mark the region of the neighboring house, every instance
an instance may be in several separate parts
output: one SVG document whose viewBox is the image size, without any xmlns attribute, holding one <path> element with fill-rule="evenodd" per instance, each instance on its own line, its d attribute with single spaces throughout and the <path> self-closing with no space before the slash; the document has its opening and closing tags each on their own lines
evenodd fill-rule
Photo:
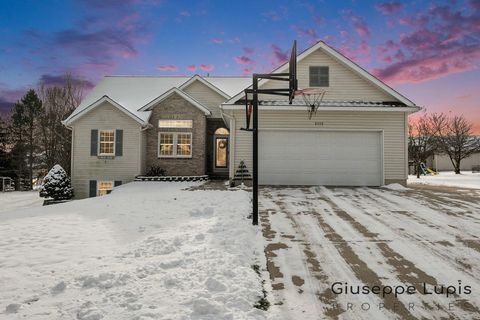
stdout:
<svg viewBox="0 0 480 320">
<path fill-rule="evenodd" d="M 191 78 L 179 77 L 105 77 L 64 123 L 72 130 L 72 181 L 78 198 L 107 193 L 114 185 L 133 180 L 136 175 L 143 175 L 152 164 L 165 168 L 167 175 L 222 175 L 233 179 L 242 160 L 251 171 L 251 133 L 239 129 L 245 126 L 245 110 L 243 90 L 251 84 L 250 77 L 201 77 L 197 75 Z M 307 108 L 300 96 L 292 105 L 276 96 L 261 96 L 259 123 L 259 179 L 261 184 L 375 186 L 395 182 L 406 184 L 408 156 L 407 152 L 408 114 L 419 110 L 415 104 L 321 41 L 298 55 L 298 88 L 322 87 L 328 90 L 319 110 L 310 120 L 307 115 Z M 263 88 L 285 86 L 284 82 L 271 80 L 260 83 Z M 272 72 L 284 72 L 289 66 L 283 65 Z"/>
<path fill-rule="evenodd" d="M 428 158 L 426 165 L 431 168 L 437 171 L 454 171 L 453 165 L 448 155 L 444 154 L 435 154 Z M 466 158 L 461 160 L 460 167 L 460 171 L 472 171 L 472 168 L 476 166 L 480 166 L 480 152 L 473 154 Z"/>
</svg>

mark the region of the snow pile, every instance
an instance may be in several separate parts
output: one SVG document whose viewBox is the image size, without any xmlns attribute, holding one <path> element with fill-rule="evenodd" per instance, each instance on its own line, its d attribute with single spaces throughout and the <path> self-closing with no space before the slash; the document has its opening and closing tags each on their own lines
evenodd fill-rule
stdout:
<svg viewBox="0 0 480 320">
<path fill-rule="evenodd" d="M 59 164 L 53 166 L 53 167 L 45 177 L 42 184 L 40 188 L 40 197 L 51 198 L 55 200 L 67 200 L 73 198 L 73 190 L 70 179 L 65 171 Z"/>
<path fill-rule="evenodd" d="M 134 182 L 115 189 L 110 195 L 39 208 L 3 213 L 0 225 L 0 250 L 4 259 L 0 261 L 0 316 L 14 316 L 19 318 L 114 319 L 264 319 L 265 312 L 252 307 L 262 295 L 261 280 L 252 267 L 263 253 L 260 230 L 245 218 L 251 209 L 248 192 L 211 190 L 188 191 L 183 189 L 202 184 L 198 182 L 163 183 L 159 182 Z"/>
<path fill-rule="evenodd" d="M 43 203 L 43 199 L 39 195 L 38 191 L 12 191 L 10 192 L 0 192 L 0 213 L 10 211 L 28 208 L 33 207 L 40 207 Z"/>
<path fill-rule="evenodd" d="M 480 189 L 480 173 L 464 172 L 460 174 L 456 174 L 452 171 L 453 172 L 440 172 L 436 175 L 430 175 L 424 176 L 422 175 L 419 179 L 415 176 L 411 175 L 408 178 L 408 184 L 420 184 L 440 186 L 444 186 L 464 188 Z"/>
<path fill-rule="evenodd" d="M 382 186 L 382 188 L 383 188 L 396 191 L 404 191 L 409 190 L 409 189 L 398 183 L 394 183 L 390 184 Z"/>
</svg>

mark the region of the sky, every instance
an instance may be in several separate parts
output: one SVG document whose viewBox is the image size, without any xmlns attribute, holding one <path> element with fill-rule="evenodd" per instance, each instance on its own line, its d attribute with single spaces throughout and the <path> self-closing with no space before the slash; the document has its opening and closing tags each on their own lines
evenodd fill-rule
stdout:
<svg viewBox="0 0 480 320">
<path fill-rule="evenodd" d="M 131 75 L 249 75 L 253 72 L 268 72 L 286 61 L 293 40 L 297 39 L 300 52 L 321 39 L 430 112 L 442 112 L 463 115 L 474 124 L 475 133 L 480 135 L 480 0 L 424 1 L 381 1 L 357 0 L 345 1 L 245 0 L 241 1 L 105 0 L 0 0 L 0 110 L 4 110 L 21 97 L 28 88 L 36 88 L 39 83 L 58 84 L 67 71 L 86 81 L 88 91 L 102 76 L 114 74 Z"/>
</svg>

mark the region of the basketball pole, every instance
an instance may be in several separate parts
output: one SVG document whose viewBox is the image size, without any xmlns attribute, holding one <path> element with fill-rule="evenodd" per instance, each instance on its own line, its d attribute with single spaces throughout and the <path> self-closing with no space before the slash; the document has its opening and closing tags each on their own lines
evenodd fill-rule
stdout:
<svg viewBox="0 0 480 320">
<path fill-rule="evenodd" d="M 253 190 L 252 205 L 253 209 L 252 218 L 252 225 L 258 225 L 258 78 L 255 73 L 253 76 L 252 90 L 253 88 L 253 97 L 252 101 L 253 109 L 253 155 Z"/>
</svg>

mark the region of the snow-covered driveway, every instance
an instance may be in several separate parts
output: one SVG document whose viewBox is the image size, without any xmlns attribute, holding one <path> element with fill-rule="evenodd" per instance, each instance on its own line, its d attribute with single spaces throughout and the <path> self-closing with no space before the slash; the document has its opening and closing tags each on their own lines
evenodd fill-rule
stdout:
<svg viewBox="0 0 480 320">
<path fill-rule="evenodd" d="M 335 188 L 311 187 L 307 188 L 263 188 L 261 198 L 261 222 L 263 234 L 266 241 L 265 249 L 269 274 L 272 284 L 270 300 L 274 305 L 270 311 L 283 319 L 437 319 L 441 318 L 460 319 L 480 319 L 480 190 L 466 190 L 461 193 L 452 193 L 427 190 L 390 190 L 382 188 Z M 365 286 L 378 285 L 387 294 L 356 294 L 341 292 L 346 287 Z M 442 285 L 454 287 L 456 294 L 425 294 L 424 287 L 429 292 L 434 290 L 435 286 L 440 290 Z M 415 294 L 388 294 L 388 286 L 401 292 L 401 287 L 414 286 Z M 470 294 L 464 289 L 470 285 Z"/>
<path fill-rule="evenodd" d="M 88 320 L 111 319 L 263 319 L 266 313 L 252 306 L 263 296 L 261 280 L 252 267 L 262 259 L 261 232 L 246 219 L 250 209 L 248 191 L 192 190 L 200 187 L 200 183 L 135 182 L 127 184 L 115 189 L 111 195 L 44 207 L 24 209 L 16 208 L 0 213 L 0 319 L 73 319 Z"/>
</svg>

